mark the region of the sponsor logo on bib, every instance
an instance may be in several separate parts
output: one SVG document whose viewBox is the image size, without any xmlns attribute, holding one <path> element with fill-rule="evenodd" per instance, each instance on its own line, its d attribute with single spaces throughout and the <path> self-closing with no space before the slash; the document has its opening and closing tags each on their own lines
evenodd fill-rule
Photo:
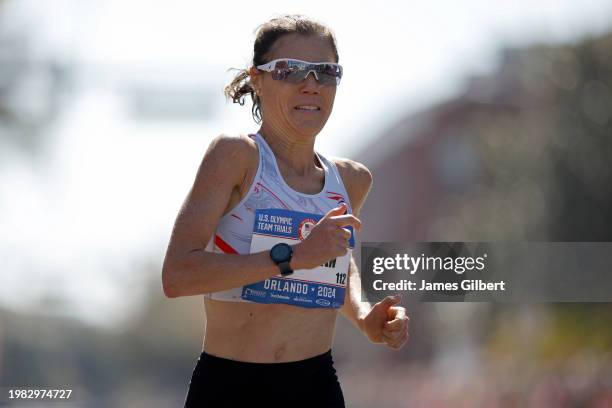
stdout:
<svg viewBox="0 0 612 408">
<path fill-rule="evenodd" d="M 315 302 L 320 305 L 325 307 L 329 306 L 331 302 L 327 300 L 323 299 L 316 299 Z"/>
</svg>

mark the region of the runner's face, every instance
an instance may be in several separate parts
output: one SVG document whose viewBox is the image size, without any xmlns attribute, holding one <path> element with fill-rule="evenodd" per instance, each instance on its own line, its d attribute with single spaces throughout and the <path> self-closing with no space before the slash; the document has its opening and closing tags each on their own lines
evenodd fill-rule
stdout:
<svg viewBox="0 0 612 408">
<path fill-rule="evenodd" d="M 263 123 L 287 134 L 296 134 L 308 137 L 316 136 L 324 126 L 332 111 L 336 90 L 336 86 L 324 86 L 317 81 L 312 73 L 302 82 L 295 84 L 280 80 L 273 80 L 270 73 L 251 70 L 252 80 L 259 90 Z M 281 58 L 289 58 L 312 62 L 336 62 L 333 50 L 328 39 L 312 36 L 304 36 L 296 34 L 289 34 L 281 37 L 276 41 L 264 62 L 270 61 Z M 298 106 L 317 106 L 317 110 L 298 109 Z"/>
</svg>

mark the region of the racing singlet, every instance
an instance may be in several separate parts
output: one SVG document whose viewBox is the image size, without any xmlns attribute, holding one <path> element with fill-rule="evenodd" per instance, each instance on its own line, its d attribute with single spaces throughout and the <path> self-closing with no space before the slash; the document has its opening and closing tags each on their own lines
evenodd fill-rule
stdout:
<svg viewBox="0 0 612 408">
<path fill-rule="evenodd" d="M 353 213 L 349 198 L 335 163 L 318 153 L 314 152 L 325 172 L 324 188 L 317 194 L 307 194 L 295 191 L 286 184 L 280 172 L 273 152 L 261 134 L 248 135 L 256 141 L 259 153 L 259 163 L 255 177 L 246 195 L 236 206 L 219 220 L 215 233 L 205 249 L 210 252 L 233 254 L 246 254 L 267 251 L 276 243 L 283 242 L 293 245 L 306 238 L 312 226 L 330 210 L 344 201 L 348 207 L 348 212 Z M 266 303 L 280 303 L 312 308 L 338 308 L 342 306 L 348 278 L 348 267 L 354 244 L 354 232 L 350 240 L 348 253 L 313 269 L 298 270 L 286 277 L 277 275 L 261 282 L 203 295 L 211 299 L 226 301 Z"/>
</svg>

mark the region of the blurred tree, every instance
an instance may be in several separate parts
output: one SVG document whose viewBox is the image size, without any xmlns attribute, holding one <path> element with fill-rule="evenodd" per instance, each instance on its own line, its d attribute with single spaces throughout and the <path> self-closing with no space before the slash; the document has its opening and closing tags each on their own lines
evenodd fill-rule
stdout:
<svg viewBox="0 0 612 408">
<path fill-rule="evenodd" d="M 574 241 L 612 241 L 612 145 L 612 33 L 568 46 L 539 46 L 507 54 L 509 58 L 499 72 L 505 72 L 506 78 L 500 77 L 500 91 L 516 95 L 513 109 L 488 110 L 485 114 L 476 110 L 470 117 L 466 125 L 472 137 L 470 141 L 477 152 L 483 172 L 477 194 L 468 194 L 454 202 L 453 208 L 444 209 L 457 224 L 455 228 L 470 231 L 480 239 L 487 239 L 490 231 L 506 231 L 508 237 L 527 240 Z M 488 222 L 487 215 L 496 220 L 485 231 L 481 228 Z M 513 70 L 510 81 L 507 79 L 509 66 Z"/>
</svg>

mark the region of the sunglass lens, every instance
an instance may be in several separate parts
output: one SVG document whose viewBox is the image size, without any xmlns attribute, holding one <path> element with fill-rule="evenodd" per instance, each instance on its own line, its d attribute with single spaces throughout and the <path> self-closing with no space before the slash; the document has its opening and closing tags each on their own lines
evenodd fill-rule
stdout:
<svg viewBox="0 0 612 408">
<path fill-rule="evenodd" d="M 313 69 L 315 69 L 319 78 L 319 82 L 324 85 L 334 86 L 338 84 L 342 74 L 339 66 L 331 64 L 316 64 L 318 65 L 313 65 Z"/>
<path fill-rule="evenodd" d="M 273 80 L 282 80 L 286 79 L 290 72 L 290 68 L 288 62 L 286 61 L 278 61 L 277 63 L 276 61 L 273 71 L 271 72 Z"/>
</svg>

